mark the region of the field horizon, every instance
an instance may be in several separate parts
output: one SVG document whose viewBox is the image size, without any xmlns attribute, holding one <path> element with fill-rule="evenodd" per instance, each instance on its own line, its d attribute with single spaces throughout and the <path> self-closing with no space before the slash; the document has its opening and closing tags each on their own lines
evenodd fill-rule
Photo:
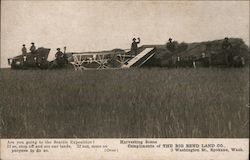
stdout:
<svg viewBox="0 0 250 160">
<path fill-rule="evenodd" d="M 85 71 L 61 70 L 20 70 L 0 69 L 0 112 L 1 138 L 249 138 L 249 67 L 242 68 L 199 68 L 195 69 L 189 68 L 168 69 L 164 68 L 145 68 L 110 70 L 89 70 Z"/>
</svg>

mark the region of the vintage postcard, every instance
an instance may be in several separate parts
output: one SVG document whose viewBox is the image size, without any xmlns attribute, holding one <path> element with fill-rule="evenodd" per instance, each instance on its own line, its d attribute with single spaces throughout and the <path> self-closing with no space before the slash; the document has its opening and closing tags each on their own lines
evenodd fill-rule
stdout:
<svg viewBox="0 0 250 160">
<path fill-rule="evenodd" d="M 249 1 L 89 1 L 58 1 L 2 0 L 1 6 L 0 95 L 0 160 L 72 160 L 99 159 L 154 160 L 247 160 L 249 155 Z"/>
</svg>

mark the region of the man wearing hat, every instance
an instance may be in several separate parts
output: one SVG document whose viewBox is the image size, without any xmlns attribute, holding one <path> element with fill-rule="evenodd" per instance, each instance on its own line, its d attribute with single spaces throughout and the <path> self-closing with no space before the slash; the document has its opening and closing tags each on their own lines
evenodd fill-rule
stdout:
<svg viewBox="0 0 250 160">
<path fill-rule="evenodd" d="M 35 44 L 34 46 L 34 42 L 32 42 L 31 45 L 30 49 L 31 53 L 34 53 L 36 49 Z"/>
<path fill-rule="evenodd" d="M 228 37 L 225 37 L 223 42 L 222 45 L 222 49 L 225 50 L 230 50 L 232 48 L 232 44 L 228 41 Z"/>
<path fill-rule="evenodd" d="M 139 42 L 140 44 L 140 39 L 139 37 L 137 42 L 136 43 L 136 38 L 133 38 L 133 41 L 131 45 L 131 53 L 135 55 L 137 55 L 138 47 Z"/>
<path fill-rule="evenodd" d="M 60 51 L 60 48 L 57 48 L 57 53 L 55 55 L 56 59 L 59 59 L 63 57 L 63 52 Z"/>
<path fill-rule="evenodd" d="M 226 62 L 229 67 L 232 66 L 233 61 L 232 46 L 232 45 L 229 41 L 228 37 L 225 37 L 223 42 L 222 43 L 222 51 L 224 55 Z"/>
<path fill-rule="evenodd" d="M 63 52 L 60 51 L 60 48 L 57 48 L 57 53 L 55 54 L 56 60 L 57 65 L 60 67 L 62 67 L 64 64 L 64 57 L 62 56 L 64 56 Z"/>
<path fill-rule="evenodd" d="M 23 46 L 22 49 L 22 54 L 25 55 L 26 55 L 27 51 L 26 46 L 25 48 L 25 44 L 21 45 Z"/>
<path fill-rule="evenodd" d="M 176 48 L 175 44 L 172 42 L 172 38 L 169 38 L 169 42 L 167 44 L 167 49 L 172 52 L 174 52 Z"/>
</svg>

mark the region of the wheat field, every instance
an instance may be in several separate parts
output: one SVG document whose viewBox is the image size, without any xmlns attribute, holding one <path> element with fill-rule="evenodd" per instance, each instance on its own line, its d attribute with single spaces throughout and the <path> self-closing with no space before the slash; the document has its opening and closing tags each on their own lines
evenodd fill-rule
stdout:
<svg viewBox="0 0 250 160">
<path fill-rule="evenodd" d="M 249 70 L 246 66 L 245 68 L 209 68 L 187 69 L 148 68 L 115 70 L 90 70 L 86 71 L 60 70 L 16 70 L 4 69 L 0 70 L 0 110 L 1 138 L 90 138 L 171 138 L 197 138 L 201 137 L 206 138 L 219 138 L 248 137 L 249 131 L 249 107 L 247 107 L 249 102 L 249 88 L 248 84 L 249 78 Z"/>
</svg>

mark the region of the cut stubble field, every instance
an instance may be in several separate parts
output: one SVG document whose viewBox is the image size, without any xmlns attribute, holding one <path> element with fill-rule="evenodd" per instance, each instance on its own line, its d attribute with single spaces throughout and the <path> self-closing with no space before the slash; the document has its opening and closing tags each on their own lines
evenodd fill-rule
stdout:
<svg viewBox="0 0 250 160">
<path fill-rule="evenodd" d="M 248 137 L 249 131 L 249 107 L 247 107 L 249 102 L 249 69 L 246 67 L 241 69 L 231 68 L 168 69 L 160 68 L 149 68 L 114 70 L 94 70 L 88 71 L 58 70 L 49 70 L 45 71 L 37 70 L 16 70 L 4 69 L 0 70 L 0 110 L 1 138 L 139 138 L 219 138 Z"/>
</svg>

